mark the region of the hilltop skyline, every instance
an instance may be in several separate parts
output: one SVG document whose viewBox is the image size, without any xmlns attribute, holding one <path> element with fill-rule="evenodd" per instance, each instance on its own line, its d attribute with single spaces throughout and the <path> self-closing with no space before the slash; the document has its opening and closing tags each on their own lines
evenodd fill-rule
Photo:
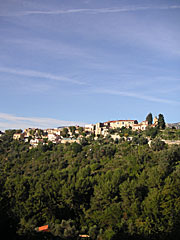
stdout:
<svg viewBox="0 0 180 240">
<path fill-rule="evenodd" d="M 0 129 L 17 128 L 23 128 L 29 124 L 40 128 L 49 127 L 57 127 L 61 125 L 94 123 L 118 119 L 136 119 L 140 121 L 144 120 L 148 113 L 152 112 L 154 117 L 162 112 L 167 123 L 180 122 L 180 114 L 178 110 L 180 104 L 180 77 L 180 5 L 179 1 L 162 0 L 152 1 L 130 0 L 124 1 L 92 0 L 66 1 L 28 0 L 0 1 L 0 87 L 1 91 L 0 100 Z"/>
<path fill-rule="evenodd" d="M 131 119 L 130 118 L 126 119 L 119 119 L 117 118 L 104 121 L 88 122 L 90 123 L 80 122 L 66 121 L 50 118 L 45 118 L 21 117 L 13 115 L 0 113 L 1 125 L 0 130 L 5 131 L 3 130 L 14 129 L 27 129 L 31 128 L 38 129 L 55 129 L 64 127 L 77 126 L 82 126 L 84 127 L 98 124 L 99 123 L 104 123 L 120 121 L 137 121 L 137 124 L 140 124 L 148 120 L 145 119 L 148 115 L 143 118 L 142 121 L 137 118 Z M 153 118 L 152 121 L 153 125 L 158 118 L 159 118 L 159 114 L 158 115 L 154 115 L 151 112 Z M 165 122 L 167 125 L 172 126 L 176 124 L 180 125 L 180 122 L 175 123 L 171 123 Z M 161 115 L 164 117 L 164 115 L 160 114 Z"/>
</svg>

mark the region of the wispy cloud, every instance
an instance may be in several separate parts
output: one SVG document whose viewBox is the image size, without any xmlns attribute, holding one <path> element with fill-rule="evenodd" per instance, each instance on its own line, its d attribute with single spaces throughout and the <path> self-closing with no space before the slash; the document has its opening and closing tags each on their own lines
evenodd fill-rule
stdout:
<svg viewBox="0 0 180 240">
<path fill-rule="evenodd" d="M 14 13 L 1 13 L 0 16 L 18 16 L 37 15 L 55 15 L 74 14 L 82 13 L 87 14 L 101 14 L 112 13 L 131 12 L 137 11 L 156 10 L 169 10 L 180 9 L 180 5 L 165 5 L 160 6 L 161 5 L 157 6 L 129 6 L 123 7 L 103 8 L 94 8 L 96 9 L 91 8 L 87 8 L 71 9 L 61 10 L 63 9 L 57 10 L 45 10 L 47 11 L 42 10 L 22 11 L 21 11 Z"/>
<path fill-rule="evenodd" d="M 70 121 L 66 121 L 50 118 L 45 118 L 27 117 L 23 117 L 12 115 L 13 114 L 0 113 L 0 128 L 1 130 L 10 129 L 22 129 L 30 127 L 43 128 L 41 129 L 63 126 L 82 125 L 84 125 L 84 123 L 80 122 Z"/>
<path fill-rule="evenodd" d="M 180 5 L 173 5 L 171 6 L 155 6 L 157 7 L 147 6 L 138 7 L 132 6 L 124 7 L 118 8 L 120 7 L 112 8 L 108 8 L 90 9 L 72 9 L 64 10 L 46 11 L 28 11 L 24 12 L 24 15 L 39 14 L 53 15 L 79 13 L 96 14 L 114 13 L 125 12 L 141 11 L 150 10 L 157 10 L 155 9 L 161 10 L 180 9 Z"/>
<path fill-rule="evenodd" d="M 50 80 L 60 81 L 73 83 L 74 84 L 83 85 L 86 83 L 76 80 L 72 79 L 67 77 L 54 75 L 54 74 L 43 72 L 31 70 L 21 69 L 17 69 L 5 67 L 0 67 L 0 72 L 4 72 L 5 73 L 17 75 L 29 77 L 36 78 L 42 78 Z"/>
<path fill-rule="evenodd" d="M 150 8 L 146 7 L 142 7 L 136 8 L 138 7 L 131 8 L 133 7 L 129 7 L 127 8 L 108 8 L 90 9 L 74 9 L 62 10 L 38 11 L 26 11 L 22 14 L 25 15 L 32 15 L 39 14 L 52 15 L 69 14 L 83 13 L 90 14 L 96 14 L 111 13 L 124 12 L 131 11 L 146 10 Z"/>
<path fill-rule="evenodd" d="M 128 97 L 131 97 L 143 100 L 154 102 L 168 104 L 180 105 L 180 102 L 178 101 L 177 101 L 166 99 L 150 96 L 141 94 L 142 93 L 137 93 L 125 91 L 120 91 L 104 89 L 98 89 L 94 90 L 94 92 L 102 94 L 117 95 Z"/>
<path fill-rule="evenodd" d="M 149 10 L 157 10 L 155 9 L 161 10 L 180 9 L 180 5 L 174 5 L 172 6 L 159 6 L 155 7 L 149 6 L 139 7 L 127 6 L 129 7 L 124 7 L 118 8 L 120 7 L 114 8 L 108 8 L 90 9 L 74 9 L 64 10 L 46 11 L 28 11 L 24 12 L 24 15 L 39 14 L 55 15 L 64 14 L 80 13 L 95 14 L 115 13 L 126 12 L 142 11 Z"/>
<path fill-rule="evenodd" d="M 26 50 L 27 51 L 32 51 L 44 53 L 49 55 L 54 58 L 69 58 L 70 56 L 71 60 L 74 56 L 76 58 L 89 59 L 94 60 L 92 53 L 88 50 L 82 47 L 78 47 L 73 45 L 74 44 L 68 44 L 64 42 L 59 40 L 57 41 L 48 39 L 36 38 L 27 39 L 27 38 L 22 39 L 20 38 L 14 38 L 12 39 L 4 39 L 3 41 L 12 45 L 13 44 L 17 45 L 22 51 L 22 48 Z"/>
</svg>

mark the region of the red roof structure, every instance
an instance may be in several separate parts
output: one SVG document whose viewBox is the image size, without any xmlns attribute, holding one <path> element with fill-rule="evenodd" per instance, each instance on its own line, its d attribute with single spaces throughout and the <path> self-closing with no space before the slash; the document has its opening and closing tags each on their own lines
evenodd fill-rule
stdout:
<svg viewBox="0 0 180 240">
<path fill-rule="evenodd" d="M 84 238 L 89 238 L 91 236 L 87 235 L 79 235 L 79 237 Z"/>
<path fill-rule="evenodd" d="M 47 225 L 43 225 L 45 226 L 38 227 L 38 231 L 41 232 L 49 232 L 49 226 Z"/>
<path fill-rule="evenodd" d="M 113 123 L 118 122 L 134 122 L 138 120 L 111 120 L 113 121 L 108 121 L 103 123 L 112 123 L 115 122 Z"/>
</svg>

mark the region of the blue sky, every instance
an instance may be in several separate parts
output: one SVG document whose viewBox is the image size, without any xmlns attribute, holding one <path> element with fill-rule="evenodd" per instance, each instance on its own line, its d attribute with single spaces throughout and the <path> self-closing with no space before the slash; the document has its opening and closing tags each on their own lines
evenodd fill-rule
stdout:
<svg viewBox="0 0 180 240">
<path fill-rule="evenodd" d="M 164 0 L 53 0 L 0 0 L 0 129 L 34 127 L 56 127 L 62 125 L 89 123 L 119 119 L 136 119 L 140 121 L 144 120 L 148 113 L 152 112 L 154 116 L 160 113 L 164 114 L 166 122 L 180 122 L 180 93 L 180 1 Z"/>
</svg>

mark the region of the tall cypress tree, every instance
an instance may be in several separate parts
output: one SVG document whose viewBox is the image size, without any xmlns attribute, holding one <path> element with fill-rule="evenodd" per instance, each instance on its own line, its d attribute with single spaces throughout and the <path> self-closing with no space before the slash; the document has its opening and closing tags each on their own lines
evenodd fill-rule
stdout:
<svg viewBox="0 0 180 240">
<path fill-rule="evenodd" d="M 165 129 L 165 122 L 163 114 L 159 114 L 158 123 L 158 128 L 163 129 Z"/>
<path fill-rule="evenodd" d="M 146 118 L 146 121 L 148 121 L 148 124 L 151 125 L 153 121 L 152 113 L 149 113 Z"/>
</svg>

